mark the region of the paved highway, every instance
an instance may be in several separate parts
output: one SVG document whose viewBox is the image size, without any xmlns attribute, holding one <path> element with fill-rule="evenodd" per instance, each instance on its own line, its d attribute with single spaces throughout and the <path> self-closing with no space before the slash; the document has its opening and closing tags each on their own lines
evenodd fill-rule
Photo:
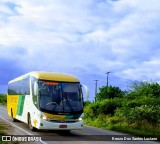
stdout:
<svg viewBox="0 0 160 144">
<path fill-rule="evenodd" d="M 144 144 L 156 144 L 159 142 L 143 141 L 121 141 L 123 140 L 115 141 L 111 141 L 113 140 L 108 141 L 108 139 L 115 139 L 127 137 L 129 136 L 121 133 L 120 133 L 107 130 L 104 130 L 88 126 L 84 126 L 83 130 L 72 130 L 72 131 L 68 133 L 64 133 L 63 131 L 48 131 L 46 130 L 34 132 L 30 131 L 27 124 L 20 122 L 14 122 L 13 124 L 11 117 L 8 116 L 7 111 L 5 106 L 0 105 L 0 119 L 4 121 L 8 124 L 11 125 L 12 129 L 7 132 L 12 135 L 16 135 L 33 136 L 42 137 L 43 141 L 39 142 L 33 142 L 31 143 L 38 144 L 36 143 L 47 144 L 70 144 L 74 143 L 79 144 L 98 144 L 96 143 L 103 144 L 129 144 L 127 143 L 135 144 L 139 143 Z"/>
</svg>

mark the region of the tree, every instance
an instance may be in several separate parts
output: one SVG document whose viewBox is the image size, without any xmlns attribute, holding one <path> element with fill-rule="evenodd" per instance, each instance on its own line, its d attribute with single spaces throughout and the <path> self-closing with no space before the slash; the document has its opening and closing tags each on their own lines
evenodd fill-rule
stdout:
<svg viewBox="0 0 160 144">
<path fill-rule="evenodd" d="M 104 86 L 100 88 L 99 87 L 99 91 L 101 92 L 97 93 L 96 98 L 98 101 L 101 101 L 105 99 L 109 99 L 117 97 L 124 97 L 122 96 L 126 93 L 124 92 L 118 87 L 108 86 L 110 87 Z"/>
<path fill-rule="evenodd" d="M 132 83 L 130 87 L 131 89 L 129 93 L 130 96 L 137 97 L 144 97 L 142 96 L 149 97 L 155 97 L 159 98 L 158 97 L 160 98 L 160 85 L 157 83 L 156 82 L 152 83 L 141 81 L 143 82 L 138 82 L 140 83 L 136 82 Z"/>
</svg>

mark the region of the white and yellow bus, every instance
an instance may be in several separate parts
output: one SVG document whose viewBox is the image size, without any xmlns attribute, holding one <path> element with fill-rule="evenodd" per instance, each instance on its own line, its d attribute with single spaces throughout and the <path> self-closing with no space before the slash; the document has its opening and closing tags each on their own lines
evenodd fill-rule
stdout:
<svg viewBox="0 0 160 144">
<path fill-rule="evenodd" d="M 8 85 L 7 106 L 8 114 L 12 117 L 13 121 L 19 120 L 29 125 L 30 130 L 41 129 L 45 129 L 52 130 L 50 129 L 61 130 L 66 130 L 83 129 L 83 120 L 84 116 L 83 109 L 83 100 L 82 87 L 84 87 L 86 96 L 88 97 L 88 88 L 85 86 L 80 84 L 79 80 L 75 77 L 70 75 L 64 74 L 55 73 L 47 72 L 31 72 L 21 76 L 10 81 L 9 81 Z"/>
</svg>

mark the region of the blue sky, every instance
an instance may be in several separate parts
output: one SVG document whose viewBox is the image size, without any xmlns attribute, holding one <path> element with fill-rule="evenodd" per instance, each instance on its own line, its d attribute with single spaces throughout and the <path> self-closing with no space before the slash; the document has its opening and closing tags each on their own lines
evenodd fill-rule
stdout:
<svg viewBox="0 0 160 144">
<path fill-rule="evenodd" d="M 160 34 L 160 0 L 75 0 L 11 0 L 1 0 L 0 3 L 0 65 L 0 92 L 6 93 L 7 85 L 8 81 L 20 75 L 33 71 L 48 71 L 66 73 L 72 74 L 78 77 L 82 83 L 87 85 L 90 90 L 90 100 L 93 100 L 95 85 L 94 79 L 98 79 L 98 88 L 106 84 L 106 72 L 111 71 L 109 78 L 109 84 L 122 88 L 123 90 L 127 88 L 127 84 L 129 81 L 140 80 L 149 80 L 160 82 L 160 40 L 159 42 Z"/>
</svg>

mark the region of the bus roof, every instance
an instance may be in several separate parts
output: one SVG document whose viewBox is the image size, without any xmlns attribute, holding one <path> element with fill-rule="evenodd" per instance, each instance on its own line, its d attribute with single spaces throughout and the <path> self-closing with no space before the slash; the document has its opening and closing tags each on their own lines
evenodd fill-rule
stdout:
<svg viewBox="0 0 160 144">
<path fill-rule="evenodd" d="M 38 79 L 48 80 L 55 81 L 71 82 L 79 82 L 79 80 L 74 76 L 68 74 L 56 73 L 52 72 L 48 72 L 34 71 L 16 78 L 8 82 L 10 83 L 21 80 L 29 76 L 32 76 Z"/>
</svg>

